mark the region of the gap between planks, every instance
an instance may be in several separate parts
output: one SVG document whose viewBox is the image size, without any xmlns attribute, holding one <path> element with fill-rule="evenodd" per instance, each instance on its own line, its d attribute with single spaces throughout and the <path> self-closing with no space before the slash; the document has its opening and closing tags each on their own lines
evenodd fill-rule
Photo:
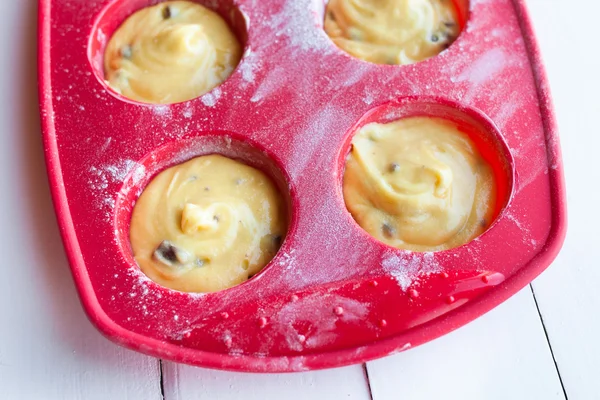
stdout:
<svg viewBox="0 0 600 400">
<path fill-rule="evenodd" d="M 160 391 L 161 399 L 164 400 L 165 400 L 164 382 L 163 365 L 163 360 L 161 359 L 159 359 L 159 377 Z"/>
<path fill-rule="evenodd" d="M 533 296 L 534 301 L 542 326 L 549 348 L 554 364 L 563 393 L 565 400 L 568 400 L 568 396 L 563 381 L 558 364 L 556 360 L 550 339 L 545 325 L 543 316 L 540 309 L 536 296 L 535 291 L 532 284 L 529 284 L 530 289 Z"/>
</svg>

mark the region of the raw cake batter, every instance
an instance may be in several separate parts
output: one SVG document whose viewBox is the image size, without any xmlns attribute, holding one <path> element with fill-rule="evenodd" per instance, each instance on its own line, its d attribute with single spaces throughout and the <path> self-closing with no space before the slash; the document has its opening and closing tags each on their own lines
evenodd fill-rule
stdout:
<svg viewBox="0 0 600 400">
<path fill-rule="evenodd" d="M 493 172 L 466 134 L 460 131 L 452 122 L 437 118 L 413 117 L 385 124 L 371 123 L 359 130 L 352 142 L 352 149 L 347 160 L 343 183 L 343 188 L 346 206 L 359 225 L 378 240 L 398 248 L 416 251 L 438 251 L 460 246 L 470 241 L 485 231 L 491 224 L 495 209 L 496 189 Z"/>
<path fill-rule="evenodd" d="M 107 83 L 116 91 L 133 100 L 150 103 L 174 103 L 192 99 L 206 93 L 227 79 L 240 61 L 242 50 L 237 39 L 225 21 L 218 14 L 199 4 L 187 1 L 170 1 L 143 9 L 135 13 L 122 24 L 112 37 L 106 48 L 104 66 Z"/>
<path fill-rule="evenodd" d="M 131 224 L 130 236 L 134 256 L 141 269 L 149 278 L 162 285 L 177 290 L 188 292 L 211 292 L 225 289 L 243 282 L 261 270 L 275 255 L 287 230 L 286 204 L 273 182 L 263 173 L 249 166 L 219 155 L 210 155 L 196 158 L 163 171 L 145 189 L 134 208 Z"/>
<path fill-rule="evenodd" d="M 460 32 L 455 6 L 451 0 L 330 0 L 327 6 L 324 27 L 326 32 L 337 46 L 355 57 L 378 64 L 411 64 L 434 56 L 451 45 Z"/>
</svg>

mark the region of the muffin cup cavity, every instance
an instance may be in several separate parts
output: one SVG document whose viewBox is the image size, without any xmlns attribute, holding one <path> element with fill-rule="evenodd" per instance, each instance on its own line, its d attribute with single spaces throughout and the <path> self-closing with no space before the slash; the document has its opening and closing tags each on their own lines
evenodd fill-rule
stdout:
<svg viewBox="0 0 600 400">
<path fill-rule="evenodd" d="M 132 15 L 139 10 L 168 1 L 144 0 L 115 0 L 100 11 L 91 29 L 87 47 L 87 56 L 92 70 L 97 79 L 104 88 L 114 96 L 123 101 L 134 104 L 149 104 L 144 102 L 130 99 L 118 93 L 109 86 L 105 80 L 104 61 L 106 46 L 117 29 Z M 247 19 L 237 6 L 237 0 L 212 1 L 208 0 L 188 0 L 199 4 L 219 14 L 225 21 L 235 35 L 242 48 L 242 58 L 234 70 L 238 68 L 242 61 L 246 50 L 248 35 Z M 231 76 L 207 93 L 209 93 L 230 80 Z"/>
<path fill-rule="evenodd" d="M 153 151 L 138 162 L 125 179 L 116 201 L 115 210 L 114 226 L 117 243 L 129 268 L 140 270 L 133 256 L 130 240 L 130 229 L 132 212 L 140 195 L 155 176 L 167 169 L 199 156 L 218 154 L 258 169 L 271 179 L 280 193 L 284 201 L 287 217 L 287 232 L 281 240 L 281 245 L 278 252 L 268 264 L 259 272 L 243 283 L 224 290 L 233 290 L 255 279 L 264 273 L 272 265 L 286 245 L 286 240 L 293 229 L 292 208 L 291 195 L 288 184 L 288 179 L 276 161 L 260 148 L 240 138 L 236 134 L 229 132 L 209 132 L 200 134 L 195 138 L 171 142 Z M 152 285 L 167 291 L 174 291 L 153 282 Z"/>
<path fill-rule="evenodd" d="M 423 59 L 409 62 L 375 61 L 356 56 L 346 49 L 337 45 L 332 37 L 327 32 L 327 23 L 335 20 L 334 16 L 328 21 L 330 0 L 324 0 L 318 14 L 321 18 L 321 22 L 320 26 L 324 29 L 331 44 L 337 51 L 352 59 L 370 64 L 379 66 L 383 68 L 388 67 L 392 67 L 397 68 L 409 65 L 419 64 L 437 57 L 448 49 L 454 47 L 455 43 L 459 41 L 467 25 L 470 15 L 470 0 L 451 0 L 451 2 L 456 14 L 456 21 L 440 24 L 440 29 L 430 32 L 431 36 L 428 40 L 433 44 L 437 43 L 444 44 L 438 52 Z M 364 40 L 363 35 L 357 31 L 350 34 L 349 40 L 359 40 L 353 43 L 359 43 Z M 444 38 L 452 38 L 448 42 L 444 41 Z M 341 28 L 337 27 L 334 30 Z M 355 48 L 355 45 L 350 46 Z"/>
<path fill-rule="evenodd" d="M 510 150 L 501 133 L 489 118 L 479 111 L 473 108 L 468 108 L 442 98 L 410 97 L 387 103 L 374 108 L 367 112 L 353 127 L 347 134 L 342 146 L 338 161 L 338 177 L 339 193 L 343 197 L 343 180 L 346 161 L 350 153 L 352 140 L 357 132 L 366 125 L 372 123 L 388 123 L 412 117 L 427 117 L 444 119 L 453 122 L 462 132 L 466 134 L 476 147 L 482 157 L 491 166 L 496 186 L 496 206 L 493 213 L 493 220 L 489 223 L 487 228 L 476 240 L 494 228 L 495 223 L 509 204 L 513 196 L 514 178 L 514 161 Z M 356 229 L 364 230 L 357 223 L 353 222 Z M 371 240 L 378 241 L 366 233 Z M 468 246 L 471 241 L 459 247 Z M 455 248 L 443 251 L 452 252 Z M 394 249 L 401 252 L 406 250 Z"/>
</svg>

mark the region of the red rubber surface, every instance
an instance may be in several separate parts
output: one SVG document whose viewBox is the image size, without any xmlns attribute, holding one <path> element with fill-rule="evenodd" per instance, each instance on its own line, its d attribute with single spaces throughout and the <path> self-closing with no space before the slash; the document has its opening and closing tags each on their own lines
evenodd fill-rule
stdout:
<svg viewBox="0 0 600 400">
<path fill-rule="evenodd" d="M 156 0 L 41 0 L 39 28 L 40 100 L 48 174 L 61 233 L 80 298 L 91 321 L 111 340 L 148 354 L 190 364 L 233 370 L 272 372 L 317 369 L 362 362 L 417 346 L 462 326 L 509 298 L 544 270 L 559 252 L 566 230 L 566 205 L 559 143 L 546 79 L 523 0 L 472 1 L 463 33 L 449 49 L 427 61 L 409 66 L 374 65 L 351 58 L 332 44 L 322 30 L 324 4 L 316 0 L 247 0 L 209 1 L 234 27 L 247 49 L 239 67 L 224 84 L 198 99 L 169 106 L 145 105 L 126 100 L 107 89 L 102 80 L 102 49 L 114 29 L 132 12 Z M 129 220 L 135 200 L 149 179 L 164 168 L 197 155 L 216 152 L 238 158 L 270 174 L 290 200 L 290 228 L 279 254 L 265 270 L 248 282 L 220 293 L 193 295 L 167 290 L 147 280 L 134 264 L 128 241 Z M 421 254 L 392 249 L 374 240 L 358 227 L 344 207 L 341 186 L 343 166 L 353 131 L 366 122 L 392 120 L 410 114 L 448 117 L 463 126 L 495 169 L 501 193 L 498 219 L 484 235 L 465 246 L 445 252 Z"/>
</svg>

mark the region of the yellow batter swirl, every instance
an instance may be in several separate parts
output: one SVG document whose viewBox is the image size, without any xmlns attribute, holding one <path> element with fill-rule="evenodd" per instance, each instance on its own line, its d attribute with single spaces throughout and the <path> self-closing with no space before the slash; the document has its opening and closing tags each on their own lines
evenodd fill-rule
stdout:
<svg viewBox="0 0 600 400">
<path fill-rule="evenodd" d="M 492 221 L 495 210 L 496 188 L 492 169 L 481 156 L 466 134 L 450 121 L 435 118 L 413 117 L 385 124 L 372 123 L 365 126 L 353 138 L 351 151 L 346 163 L 343 185 L 346 206 L 360 226 L 377 239 L 394 247 L 416 251 L 437 251 L 457 247 L 470 241 L 485 231 Z"/>
<path fill-rule="evenodd" d="M 196 158 L 166 170 L 153 179 L 136 204 L 132 217 L 130 235 L 134 256 L 142 270 L 149 278 L 166 287 L 187 292 L 213 292 L 237 285 L 260 271 L 272 258 L 278 250 L 287 227 L 286 209 L 283 198 L 269 178 L 261 172 L 251 167 L 219 155 L 211 155 Z"/>
<path fill-rule="evenodd" d="M 107 82 L 114 90 L 131 99 L 149 103 L 174 103 L 192 99 L 206 93 L 227 79 L 240 61 L 242 51 L 239 43 L 225 21 L 216 13 L 198 4 L 187 1 L 170 1 L 140 10 L 127 19 L 115 33 L 108 44 L 105 53 L 105 75 Z"/>
<path fill-rule="evenodd" d="M 435 56 L 450 45 L 459 34 L 459 27 L 456 8 L 451 0 L 330 0 L 327 7 L 324 28 L 335 44 L 355 57 L 378 64 L 411 64 Z"/>
</svg>

